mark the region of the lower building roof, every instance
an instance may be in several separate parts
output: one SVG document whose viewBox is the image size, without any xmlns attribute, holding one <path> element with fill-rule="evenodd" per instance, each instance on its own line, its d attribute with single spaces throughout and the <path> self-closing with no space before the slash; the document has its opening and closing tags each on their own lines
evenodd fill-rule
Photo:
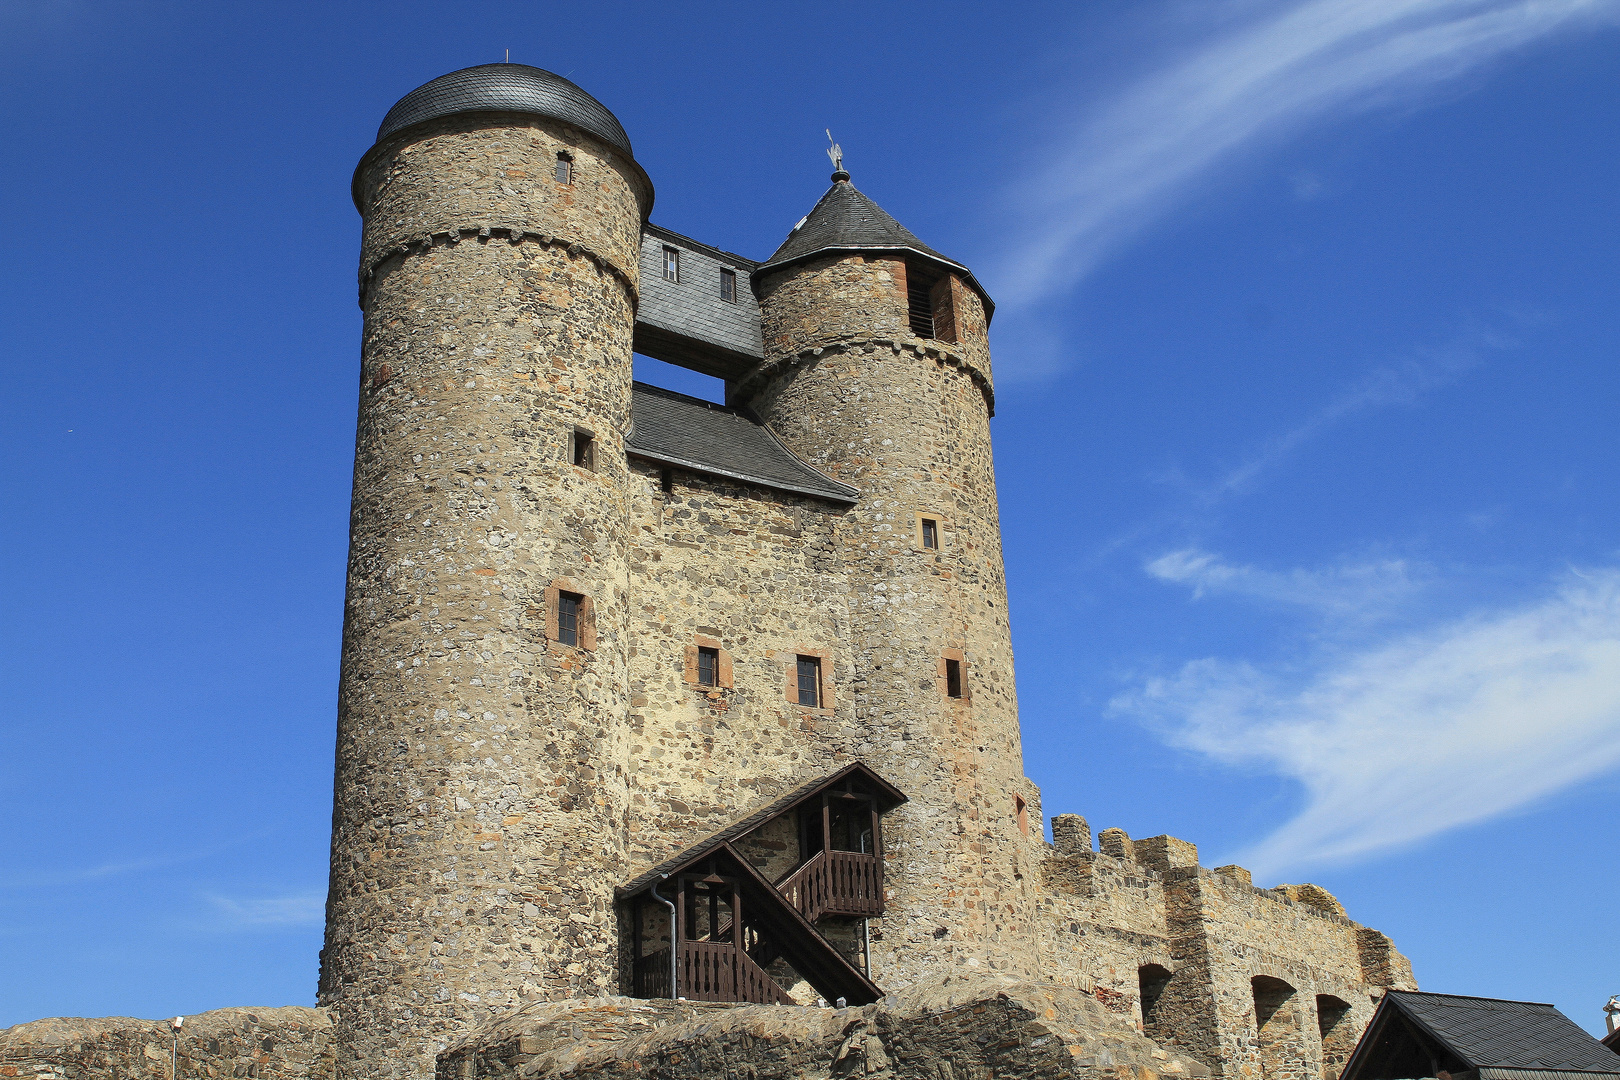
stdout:
<svg viewBox="0 0 1620 1080">
<path fill-rule="evenodd" d="M 632 426 L 626 444 L 632 455 L 696 471 L 845 504 L 857 502 L 861 492 L 819 472 L 792 453 L 770 429 L 749 412 L 636 382 L 632 392 Z"/>
<path fill-rule="evenodd" d="M 1341 1080 L 1384 1080 L 1443 1072 L 1476 1073 L 1480 1080 L 1596 1080 L 1620 1077 L 1620 1058 L 1550 1004 L 1392 990 L 1387 992 L 1341 1074 Z"/>
</svg>

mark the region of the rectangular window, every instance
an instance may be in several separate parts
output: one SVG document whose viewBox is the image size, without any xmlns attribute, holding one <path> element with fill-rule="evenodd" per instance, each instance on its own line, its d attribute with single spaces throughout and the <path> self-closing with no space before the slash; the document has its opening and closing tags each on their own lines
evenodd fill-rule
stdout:
<svg viewBox="0 0 1620 1080">
<path fill-rule="evenodd" d="M 1026 801 L 1019 795 L 1015 794 L 1014 798 L 1015 814 L 1017 825 L 1022 834 L 1027 836 L 1029 832 L 1029 825 Z"/>
<path fill-rule="evenodd" d="M 929 273 L 918 264 L 907 262 L 906 267 L 907 295 L 909 323 L 913 334 L 920 338 L 931 339 L 935 337 L 932 291 L 937 279 L 935 275 Z"/>
<path fill-rule="evenodd" d="M 663 277 L 672 282 L 680 282 L 680 253 L 678 249 L 666 246 L 663 250 Z"/>
<path fill-rule="evenodd" d="M 816 656 L 797 656 L 797 681 L 798 705 L 819 708 L 821 699 L 820 686 L 821 662 Z"/>
<path fill-rule="evenodd" d="M 935 519 L 922 518 L 921 523 L 921 542 L 923 548 L 937 550 L 939 546 L 938 523 Z"/>
<path fill-rule="evenodd" d="M 559 152 L 557 156 L 555 175 L 556 182 L 563 184 L 568 184 L 572 183 L 573 167 L 572 159 L 565 153 Z"/>
<path fill-rule="evenodd" d="M 571 452 L 572 462 L 575 466 L 594 471 L 594 437 L 588 432 L 581 429 L 575 429 L 572 436 L 572 448 Z"/>
<path fill-rule="evenodd" d="M 559 642 L 565 645 L 579 646 L 579 617 L 583 597 L 579 594 L 560 592 L 558 596 L 558 616 L 557 621 Z"/>
<path fill-rule="evenodd" d="M 723 301 L 736 302 L 736 284 L 737 278 L 735 270 L 721 269 L 720 274 L 720 296 Z"/>
<path fill-rule="evenodd" d="M 945 662 L 946 682 L 946 692 L 949 697 L 958 699 L 963 697 L 961 662 L 957 659 L 947 658 Z"/>
<path fill-rule="evenodd" d="M 698 647 L 698 669 L 697 673 L 699 685 L 713 687 L 718 685 L 719 679 L 719 652 L 718 648 Z"/>
</svg>

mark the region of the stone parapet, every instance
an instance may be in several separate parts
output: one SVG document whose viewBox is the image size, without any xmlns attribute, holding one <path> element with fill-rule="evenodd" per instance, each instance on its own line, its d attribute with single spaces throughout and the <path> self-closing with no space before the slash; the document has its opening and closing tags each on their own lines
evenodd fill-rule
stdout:
<svg viewBox="0 0 1620 1080">
<path fill-rule="evenodd" d="M 18 1025 L 0 1032 L 0 1077 L 33 1080 L 171 1080 L 171 1065 L 178 1064 L 180 1077 L 274 1077 L 289 1080 L 332 1080 L 332 1021 L 326 1009 L 302 1007 L 228 1008 L 186 1017 L 177 1040 L 166 1021 L 122 1017 L 49 1019 Z"/>
</svg>

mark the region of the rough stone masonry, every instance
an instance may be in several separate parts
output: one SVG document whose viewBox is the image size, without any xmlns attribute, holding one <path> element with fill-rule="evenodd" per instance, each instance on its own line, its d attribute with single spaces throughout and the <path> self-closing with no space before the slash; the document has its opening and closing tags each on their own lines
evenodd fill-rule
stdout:
<svg viewBox="0 0 1620 1080">
<path fill-rule="evenodd" d="M 582 89 L 546 71 L 508 63 L 452 72 L 400 100 L 358 166 L 352 190 L 362 217 L 360 395 L 339 705 L 330 888 L 317 1009 L 209 1014 L 220 1035 L 186 1034 L 183 1075 L 402 1078 L 535 1076 L 1193 1076 L 1333 1080 L 1385 988 L 1415 986 L 1409 965 L 1384 935 L 1356 923 L 1318 886 L 1255 887 L 1241 867 L 1201 868 L 1194 845 L 1168 836 L 1135 839 L 1063 814 L 1044 840 L 1039 790 L 1024 776 L 990 431 L 995 399 L 988 339 L 994 304 L 967 268 L 929 248 L 855 188 L 844 170 L 770 260 L 759 263 L 648 225 L 654 192 L 616 118 Z M 784 931 L 824 938 L 883 997 L 859 1008 L 819 1002 L 812 980 L 709 909 L 705 955 L 764 970 L 792 1006 L 638 998 L 632 958 L 648 942 L 669 948 L 678 929 L 655 901 L 631 916 L 615 890 L 797 788 L 858 761 L 904 797 L 849 850 L 881 867 L 882 896 Z M 151 1021 L 62 1021 L 20 1026 L 0 1036 L 0 1076 L 164 1076 Z M 832 827 L 801 809 L 737 838 L 737 848 L 769 883 L 807 864 Z M 725 378 L 726 405 L 637 389 L 631 374 L 639 350 Z"/>
</svg>

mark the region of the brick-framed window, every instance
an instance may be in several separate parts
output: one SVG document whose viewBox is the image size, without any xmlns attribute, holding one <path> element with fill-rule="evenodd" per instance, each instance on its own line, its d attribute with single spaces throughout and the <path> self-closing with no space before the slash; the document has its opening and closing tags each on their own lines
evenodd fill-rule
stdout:
<svg viewBox="0 0 1620 1080">
<path fill-rule="evenodd" d="M 939 694 L 949 701 L 964 704 L 970 702 L 969 668 L 963 650 L 956 648 L 947 648 L 942 651 L 937 667 L 937 679 Z"/>
<path fill-rule="evenodd" d="M 937 552 L 943 550 L 947 521 L 941 514 L 925 511 L 916 511 L 913 515 L 913 543 L 916 548 L 925 551 Z"/>
<path fill-rule="evenodd" d="M 1027 837 L 1029 833 L 1029 823 L 1027 802 L 1021 795 L 1014 793 L 1013 798 L 1015 819 L 1020 832 Z"/>
<path fill-rule="evenodd" d="M 957 319 L 959 281 L 955 275 L 916 260 L 903 262 L 908 319 L 911 331 L 917 337 L 953 343 L 958 342 Z"/>
<path fill-rule="evenodd" d="M 568 439 L 568 458 L 574 466 L 590 471 L 596 471 L 596 448 L 594 434 L 587 429 L 576 427 L 570 431 Z"/>
<path fill-rule="evenodd" d="M 932 285 L 929 299 L 935 339 L 947 343 L 958 342 L 957 321 L 957 293 L 961 286 L 955 274 L 946 274 Z"/>
<path fill-rule="evenodd" d="M 683 668 L 683 680 L 688 684 L 704 690 L 730 689 L 734 687 L 733 662 L 731 654 L 723 648 L 720 640 L 706 635 L 694 635 L 693 643 L 685 648 Z"/>
<path fill-rule="evenodd" d="M 720 271 L 720 297 L 723 301 L 735 303 L 737 299 L 737 274 L 735 270 L 723 268 Z"/>
<path fill-rule="evenodd" d="M 671 246 L 663 246 L 663 278 L 669 281 L 680 283 L 680 250 Z"/>
<path fill-rule="evenodd" d="M 826 713 L 833 709 L 833 673 L 830 653 L 822 649 L 800 646 L 787 655 L 788 661 L 786 668 L 786 699 L 794 707 Z"/>
<path fill-rule="evenodd" d="M 572 154 L 567 151 L 559 151 L 556 156 L 556 161 L 554 177 L 557 183 L 566 185 L 573 182 L 574 163 Z"/>
<path fill-rule="evenodd" d="M 576 582 L 566 578 L 557 578 L 545 589 L 544 597 L 547 639 L 560 645 L 592 651 L 597 647 L 597 639 L 592 598 Z"/>
</svg>

